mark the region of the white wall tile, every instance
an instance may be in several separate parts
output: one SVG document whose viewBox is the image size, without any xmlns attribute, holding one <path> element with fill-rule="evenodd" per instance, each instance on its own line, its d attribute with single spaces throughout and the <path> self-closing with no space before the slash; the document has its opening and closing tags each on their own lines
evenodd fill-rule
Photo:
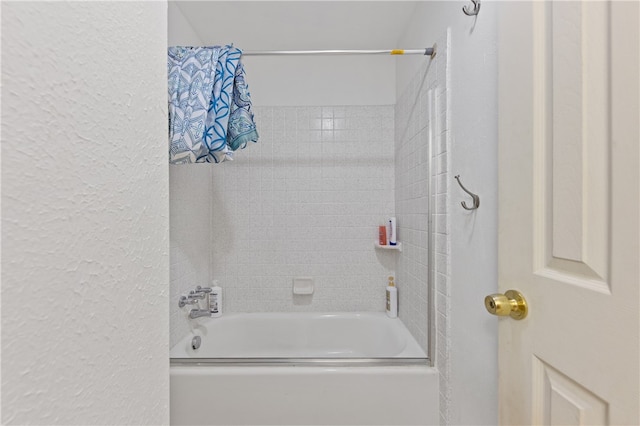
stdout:
<svg viewBox="0 0 640 426">
<path fill-rule="evenodd" d="M 406 248 L 399 258 L 397 268 L 399 293 L 401 302 L 400 317 L 426 351 L 429 307 L 427 278 L 429 268 L 434 268 L 435 325 L 431 328 L 436 334 L 435 364 L 440 372 L 440 411 L 442 424 L 446 424 L 449 418 L 450 394 L 449 384 L 450 372 L 450 320 L 450 239 L 448 209 L 450 169 L 449 128 L 447 86 L 447 64 L 448 38 L 445 33 L 437 43 L 439 47 L 438 53 L 430 65 L 421 66 L 414 76 L 406 84 L 406 89 L 398 98 L 395 110 L 396 134 L 395 144 L 396 160 L 395 198 L 399 227 L 398 233 Z M 428 176 L 432 178 L 433 245 L 435 264 L 429 266 L 427 225 L 428 221 Z M 430 140 L 432 144 L 431 171 L 429 167 L 428 145 Z"/>
<path fill-rule="evenodd" d="M 446 34 L 438 43 L 440 50 L 433 63 L 422 66 L 406 85 L 406 90 L 399 96 L 395 109 L 396 134 L 395 145 L 395 191 L 396 213 L 398 217 L 398 237 L 403 242 L 405 249 L 398 259 L 397 270 L 397 279 L 401 305 L 399 315 L 426 352 L 427 348 L 428 308 L 428 267 L 435 267 L 436 282 L 442 290 L 437 292 L 437 305 L 440 320 L 437 328 L 442 338 L 447 339 L 447 321 L 448 292 L 449 238 L 447 224 L 447 170 L 448 154 L 446 142 L 447 115 L 446 97 L 441 94 L 446 92 Z M 433 221 L 435 265 L 429 265 L 427 224 L 429 207 L 428 190 L 428 176 L 432 177 L 435 192 L 433 198 Z M 433 160 L 429 158 L 429 143 L 432 139 Z M 441 356 L 436 362 L 444 363 L 445 359 Z M 429 170 L 430 161 L 433 169 Z"/>
<path fill-rule="evenodd" d="M 373 245 L 377 238 L 377 227 L 394 214 L 393 106 L 323 106 L 319 107 L 256 107 L 254 111 L 261 141 L 237 153 L 233 162 L 211 167 L 211 190 L 215 194 L 211 206 L 210 263 L 211 277 L 219 280 L 225 291 L 223 311 L 232 312 L 297 311 L 383 311 L 387 276 L 396 274 L 394 253 L 376 252 Z M 293 276 L 314 276 L 316 289 L 312 298 L 292 295 Z"/>
</svg>

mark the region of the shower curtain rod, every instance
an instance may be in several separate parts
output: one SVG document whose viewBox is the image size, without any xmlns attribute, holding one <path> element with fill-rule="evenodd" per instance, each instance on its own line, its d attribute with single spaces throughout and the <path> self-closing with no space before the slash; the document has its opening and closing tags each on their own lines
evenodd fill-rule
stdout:
<svg viewBox="0 0 640 426">
<path fill-rule="evenodd" d="M 391 55 L 418 55 L 435 56 L 435 47 L 427 47 L 429 48 L 418 49 L 402 49 L 380 50 L 311 50 L 289 51 L 247 51 L 243 52 L 243 56 L 265 56 L 288 55 L 357 55 L 376 54 L 380 55 L 384 54 Z"/>
</svg>

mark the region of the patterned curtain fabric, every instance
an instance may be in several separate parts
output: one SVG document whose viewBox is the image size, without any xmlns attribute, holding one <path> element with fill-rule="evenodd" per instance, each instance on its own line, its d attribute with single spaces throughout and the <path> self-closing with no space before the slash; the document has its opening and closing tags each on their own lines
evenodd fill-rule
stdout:
<svg viewBox="0 0 640 426">
<path fill-rule="evenodd" d="M 257 142 L 258 136 L 251 109 L 251 103 L 243 67 L 240 61 L 242 51 L 229 45 L 224 47 L 170 47 L 168 53 L 168 74 L 170 163 L 178 164 L 212 162 L 217 163 L 233 159 L 233 152 L 239 148 L 244 148 L 249 141 Z"/>
</svg>

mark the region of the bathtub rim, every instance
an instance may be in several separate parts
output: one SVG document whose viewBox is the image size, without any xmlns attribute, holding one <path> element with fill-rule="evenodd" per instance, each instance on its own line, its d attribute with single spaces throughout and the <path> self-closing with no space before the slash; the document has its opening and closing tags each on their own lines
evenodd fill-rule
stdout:
<svg viewBox="0 0 640 426">
<path fill-rule="evenodd" d="M 217 364 L 221 365 L 238 364 L 288 364 L 295 363 L 301 365 L 336 363 L 352 364 L 371 361 L 371 365 L 386 365 L 397 364 L 393 360 L 408 359 L 407 363 L 401 362 L 400 365 L 434 365 L 427 353 L 418 343 L 400 318 L 388 318 L 384 312 L 371 312 L 367 311 L 346 312 L 235 312 L 226 314 L 223 320 L 251 318 L 251 320 L 278 319 L 296 317 L 303 319 L 314 319 L 327 317 L 350 320 L 353 318 L 368 321 L 369 317 L 376 320 L 392 321 L 395 334 L 399 331 L 405 339 L 404 353 L 397 354 L 386 354 L 366 353 L 355 355 L 336 354 L 310 353 L 285 353 L 281 355 L 268 353 L 243 354 L 241 350 L 234 353 L 206 354 L 210 356 L 191 356 L 188 347 L 193 336 L 198 335 L 206 336 L 207 332 L 198 331 L 202 327 L 207 331 L 209 326 L 218 323 L 218 318 L 205 317 L 185 336 L 170 348 L 169 357 L 172 363 L 189 364 Z M 415 347 L 408 351 L 407 345 Z M 184 350 L 179 349 L 182 345 Z"/>
<path fill-rule="evenodd" d="M 424 357 L 420 358 L 170 358 L 170 366 L 270 366 L 307 366 L 314 367 L 351 367 L 396 366 L 400 367 L 413 366 L 418 366 L 433 367 L 434 365 L 429 358 Z"/>
</svg>

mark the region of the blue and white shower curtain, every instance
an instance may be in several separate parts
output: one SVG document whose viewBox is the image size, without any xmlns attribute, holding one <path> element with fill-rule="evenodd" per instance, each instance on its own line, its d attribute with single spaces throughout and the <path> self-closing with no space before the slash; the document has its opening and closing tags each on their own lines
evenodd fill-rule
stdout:
<svg viewBox="0 0 640 426">
<path fill-rule="evenodd" d="M 177 164 L 211 162 L 220 162 L 233 159 L 233 152 L 239 148 L 244 148 L 249 141 L 257 142 L 258 136 L 251 109 L 250 95 L 246 83 L 244 69 L 240 60 L 242 51 L 229 45 L 224 47 L 170 47 L 168 53 L 168 74 L 170 163 Z"/>
</svg>

